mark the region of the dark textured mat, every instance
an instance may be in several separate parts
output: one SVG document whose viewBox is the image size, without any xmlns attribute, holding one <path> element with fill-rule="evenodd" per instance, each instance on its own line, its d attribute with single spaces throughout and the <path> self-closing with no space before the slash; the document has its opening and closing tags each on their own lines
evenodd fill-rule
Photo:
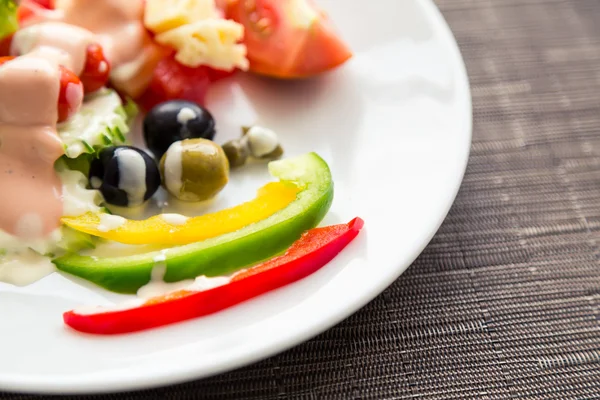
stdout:
<svg viewBox="0 0 600 400">
<path fill-rule="evenodd" d="M 283 354 L 246 368 L 206 380 L 152 391 L 84 398 L 103 400 L 164 399 L 358 398 L 387 399 L 581 399 L 600 398 L 600 265 L 598 260 L 600 233 L 600 4 L 599 0 L 437 0 L 457 38 L 466 61 L 472 85 L 475 125 L 471 159 L 461 192 L 444 225 L 423 254 L 397 282 L 364 309 L 328 332 Z M 0 394 L 0 399 L 30 399 L 34 396 Z"/>
</svg>

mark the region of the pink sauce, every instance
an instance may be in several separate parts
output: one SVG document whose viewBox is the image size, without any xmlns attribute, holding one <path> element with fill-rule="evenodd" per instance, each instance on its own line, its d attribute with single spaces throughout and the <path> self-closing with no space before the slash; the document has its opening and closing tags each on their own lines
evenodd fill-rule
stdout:
<svg viewBox="0 0 600 400">
<path fill-rule="evenodd" d="M 17 237 L 28 240 L 46 236 L 60 226 L 60 219 L 63 213 L 62 184 L 54 169 L 54 163 L 63 153 L 63 145 L 56 131 L 57 115 L 57 103 L 60 87 L 60 64 L 79 74 L 85 66 L 87 47 L 92 42 L 100 42 L 114 70 L 119 72 L 119 67 L 128 67 L 127 74 L 122 74 L 123 86 L 139 71 L 139 65 L 147 65 L 147 57 L 153 57 L 151 40 L 142 23 L 143 4 L 142 0 L 57 0 L 56 6 L 59 10 L 52 12 L 46 22 L 31 25 L 15 34 L 10 52 L 21 56 L 0 66 L 0 194 L 0 229 Z M 83 99 L 81 93 L 75 89 L 67 88 L 67 98 L 71 107 L 79 108 Z M 136 82 L 132 87 L 138 90 L 148 82 Z"/>
<path fill-rule="evenodd" d="M 15 55 L 26 54 L 35 54 L 58 65 L 63 65 L 78 75 L 80 75 L 85 65 L 88 45 L 95 41 L 94 35 L 90 31 L 68 24 L 57 22 L 45 22 L 22 29 L 15 34 L 11 48 L 11 53 Z"/>
<path fill-rule="evenodd" d="M 61 21 L 88 29 L 96 35 L 97 42 L 103 47 L 104 53 L 112 64 L 111 81 L 114 87 L 134 98 L 140 96 L 151 80 L 155 67 L 167 52 L 155 44 L 143 24 L 144 1 L 140 0 L 57 0 L 55 6 L 57 10 L 47 13 L 46 17 L 52 20 Z"/>
<path fill-rule="evenodd" d="M 27 240 L 34 239 L 47 235 L 59 226 L 62 213 L 62 186 L 53 166 L 56 159 L 63 155 L 63 146 L 56 133 L 57 110 L 56 106 L 59 90 L 60 73 L 55 64 L 35 56 L 23 56 L 0 66 L 0 193 L 0 211 L 0 229 Z"/>
<path fill-rule="evenodd" d="M 114 66 L 119 66 L 135 60 L 144 45 L 144 40 L 147 35 L 146 30 L 142 23 L 144 5 L 142 1 L 132 0 L 58 0 L 57 7 L 62 13 L 61 20 L 67 23 L 83 27 L 95 33 L 97 40 L 103 48 L 105 54 Z"/>
</svg>

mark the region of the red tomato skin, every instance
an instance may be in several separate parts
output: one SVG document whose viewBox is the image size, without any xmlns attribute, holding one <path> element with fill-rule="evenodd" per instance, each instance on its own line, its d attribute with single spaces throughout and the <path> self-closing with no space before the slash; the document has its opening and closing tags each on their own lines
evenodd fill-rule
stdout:
<svg viewBox="0 0 600 400">
<path fill-rule="evenodd" d="M 104 55 L 102 47 L 98 44 L 95 43 L 88 46 L 87 50 L 86 63 L 80 77 L 80 79 L 83 85 L 85 93 L 92 93 L 106 85 L 107 81 L 109 80 L 110 70 L 110 64 Z"/>
<path fill-rule="evenodd" d="M 10 56 L 10 51 L 12 40 L 14 34 L 5 37 L 1 39 L 0 40 L 0 57 Z"/>
<path fill-rule="evenodd" d="M 53 0 L 31 0 L 34 2 L 38 4 L 44 8 L 49 9 L 54 9 L 55 1 Z"/>
<path fill-rule="evenodd" d="M 229 76 L 233 73 L 223 71 L 219 71 L 206 67 L 191 68 L 182 65 L 171 57 L 167 57 L 160 61 L 155 70 L 151 81 L 146 91 L 135 100 L 144 110 L 148 111 L 156 105 L 165 101 L 177 99 L 187 100 L 195 102 L 203 106 L 205 102 L 205 96 L 211 83 Z"/>
<path fill-rule="evenodd" d="M 83 86 L 78 76 L 70 70 L 61 65 L 60 68 L 61 75 L 60 80 L 60 88 L 58 102 L 58 122 L 64 122 L 77 112 L 83 98 L 84 92 Z"/>
<path fill-rule="evenodd" d="M 27 1 L 25 1 L 18 7 L 17 12 L 17 17 L 19 24 L 20 25 L 21 25 L 28 19 L 32 17 L 35 13 L 35 11 L 34 11 L 37 7 L 36 5 L 32 5 L 32 3 Z"/>
<path fill-rule="evenodd" d="M 21 0 L 18 7 L 17 12 L 17 18 L 20 26 L 25 26 L 31 22 L 38 22 L 44 20 L 53 13 L 49 8 L 43 6 L 36 1 L 32 0 Z"/>
<path fill-rule="evenodd" d="M 335 68 L 343 64 L 352 56 L 352 52 L 336 33 L 328 17 L 314 6 L 319 16 L 308 28 L 294 26 L 287 16 L 284 9 L 286 0 L 231 0 L 226 3 L 226 16 L 245 26 L 245 36 L 243 41 L 247 48 L 251 72 L 267 76 L 284 79 L 295 79 L 311 77 Z"/>
<path fill-rule="evenodd" d="M 7 62 L 12 60 L 16 58 L 17 57 L 11 56 L 4 56 L 0 57 L 0 66 Z"/>
</svg>

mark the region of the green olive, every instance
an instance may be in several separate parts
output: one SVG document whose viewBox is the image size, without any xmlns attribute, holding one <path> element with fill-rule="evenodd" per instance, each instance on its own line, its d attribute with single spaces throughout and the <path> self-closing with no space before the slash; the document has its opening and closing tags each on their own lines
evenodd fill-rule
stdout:
<svg viewBox="0 0 600 400">
<path fill-rule="evenodd" d="M 228 182 L 229 176 L 229 163 L 223 148 L 212 141 L 205 139 L 187 139 L 172 144 L 160 160 L 160 169 L 164 185 L 168 192 L 179 199 L 184 201 L 195 202 L 210 199 L 220 192 Z"/>
<path fill-rule="evenodd" d="M 249 150 L 247 145 L 240 140 L 232 140 L 227 142 L 222 146 L 231 167 L 232 168 L 240 167 L 245 164 L 248 158 L 249 154 Z"/>
</svg>

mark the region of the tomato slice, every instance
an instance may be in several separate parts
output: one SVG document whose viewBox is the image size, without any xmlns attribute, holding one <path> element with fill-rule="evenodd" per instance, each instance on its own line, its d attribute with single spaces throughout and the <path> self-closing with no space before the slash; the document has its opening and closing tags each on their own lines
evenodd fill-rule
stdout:
<svg viewBox="0 0 600 400">
<path fill-rule="evenodd" d="M 156 105 L 165 101 L 176 99 L 190 100 L 204 106 L 205 96 L 211 83 L 229 76 L 234 72 L 219 71 L 203 66 L 195 68 L 186 67 L 177 62 L 173 57 L 167 57 L 160 61 L 155 69 L 151 82 L 146 90 L 136 101 L 143 109 L 149 110 Z"/>
<path fill-rule="evenodd" d="M 82 83 L 78 76 L 73 72 L 65 67 L 61 65 L 59 67 L 61 72 L 60 83 L 60 88 L 58 102 L 58 122 L 64 122 L 77 112 L 83 100 L 84 94 L 84 88 Z"/>
<path fill-rule="evenodd" d="M 0 66 L 7 62 L 12 60 L 16 58 L 17 57 L 11 56 L 2 56 L 4 57 L 0 57 Z"/>
<path fill-rule="evenodd" d="M 226 16 L 245 26 L 245 34 L 244 43 L 247 47 L 250 70 L 256 73 L 279 78 L 301 78 L 313 76 L 332 69 L 346 62 L 352 55 L 350 50 L 337 34 L 329 18 L 310 0 L 230 0 L 224 4 Z"/>
<path fill-rule="evenodd" d="M 20 26 L 26 26 L 31 24 L 40 22 L 46 20 L 52 20 L 56 13 L 40 1 L 32 0 L 21 0 L 18 7 L 17 12 L 17 18 Z"/>
<path fill-rule="evenodd" d="M 0 40 L 0 57 L 10 56 L 10 51 L 12 40 L 14 34 L 5 37 L 1 39 Z"/>
<path fill-rule="evenodd" d="M 54 9 L 54 5 L 55 1 L 53 0 L 31 0 L 34 2 L 47 9 Z"/>
<path fill-rule="evenodd" d="M 87 49 L 86 62 L 80 77 L 85 93 L 91 93 L 103 87 L 108 81 L 110 73 L 110 65 L 104 54 L 101 46 L 95 43 L 89 45 Z"/>
</svg>

